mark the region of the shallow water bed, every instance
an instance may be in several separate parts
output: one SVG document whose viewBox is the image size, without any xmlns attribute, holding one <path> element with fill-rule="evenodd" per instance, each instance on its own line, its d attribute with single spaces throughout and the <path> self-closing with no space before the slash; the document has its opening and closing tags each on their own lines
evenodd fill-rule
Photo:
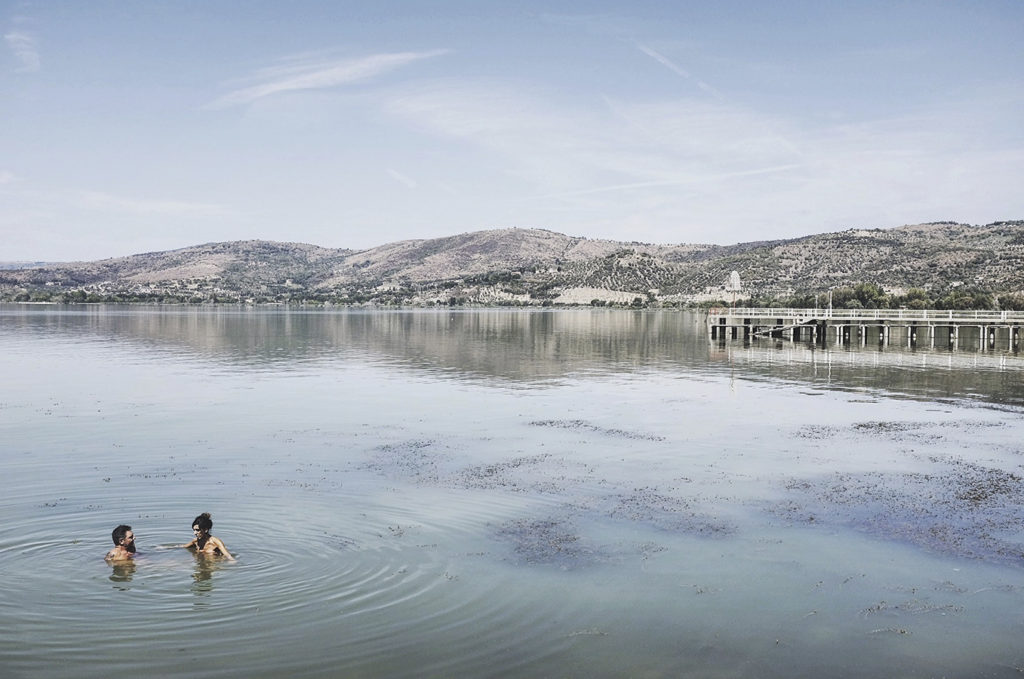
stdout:
<svg viewBox="0 0 1024 679">
<path fill-rule="evenodd" d="M 34 309 L 0 308 L 0 364 L 7 384 L 0 403 L 6 521 L 1 530 L 0 662 L 11 676 L 84 677 L 133 670 L 160 676 L 750 676 L 1018 676 L 1024 664 L 1024 555 L 1020 392 L 1012 385 L 1024 375 L 1016 358 L 956 368 L 908 358 L 880 365 L 868 355 L 823 357 L 812 347 L 746 348 L 709 345 L 694 319 L 678 313 L 318 312 L 133 309 Z M 190 540 L 190 520 L 205 510 L 238 562 L 205 560 L 166 546 Z M 102 560 L 114 524 L 132 524 L 141 550 L 131 566 L 111 567 Z M 823 361 L 843 374 L 817 372 Z"/>
</svg>

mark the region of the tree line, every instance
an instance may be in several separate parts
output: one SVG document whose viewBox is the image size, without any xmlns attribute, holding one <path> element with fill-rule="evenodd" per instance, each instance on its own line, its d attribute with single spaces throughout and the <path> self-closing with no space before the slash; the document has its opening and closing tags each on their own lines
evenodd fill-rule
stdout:
<svg viewBox="0 0 1024 679">
<path fill-rule="evenodd" d="M 746 304 L 753 307 L 820 308 L 830 306 L 842 309 L 901 309 L 978 310 L 1004 310 L 1019 311 L 1024 310 L 1024 294 L 1018 293 L 997 294 L 983 290 L 960 287 L 936 294 L 921 288 L 908 289 L 904 294 L 889 294 L 875 283 L 859 283 L 855 285 L 831 289 L 831 298 L 829 292 L 803 293 L 785 297 L 754 295 Z"/>
</svg>

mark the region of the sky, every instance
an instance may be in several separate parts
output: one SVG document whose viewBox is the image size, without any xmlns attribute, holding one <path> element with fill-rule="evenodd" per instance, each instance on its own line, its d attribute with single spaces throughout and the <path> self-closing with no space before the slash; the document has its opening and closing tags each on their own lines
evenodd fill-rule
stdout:
<svg viewBox="0 0 1024 679">
<path fill-rule="evenodd" d="M 1024 216 L 1024 0 L 734 1 L 533 2 L 289 1 L 88 2 L 0 0 L 0 261 L 90 260 L 220 241 L 264 239 L 352 249 L 494 228 L 542 228 L 575 236 L 655 243 L 733 243 L 936 221 L 982 224 Z"/>
</svg>

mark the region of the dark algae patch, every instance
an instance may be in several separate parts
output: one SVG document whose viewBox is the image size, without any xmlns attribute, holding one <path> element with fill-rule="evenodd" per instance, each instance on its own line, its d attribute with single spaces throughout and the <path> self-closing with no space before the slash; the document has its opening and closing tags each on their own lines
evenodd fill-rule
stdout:
<svg viewBox="0 0 1024 679">
<path fill-rule="evenodd" d="M 859 445 L 896 444 L 891 454 L 912 457 L 914 471 L 889 471 L 838 472 L 820 477 L 792 478 L 784 484 L 789 497 L 773 506 L 773 512 L 792 521 L 846 526 L 885 539 L 903 541 L 940 554 L 1024 567 L 1024 544 L 1021 539 L 1024 522 L 1024 477 L 1019 468 L 1000 468 L 947 452 L 977 449 L 975 434 L 982 430 L 1006 426 L 1005 422 L 965 420 L 945 421 L 864 421 L 847 426 L 807 425 L 794 432 L 794 438 L 848 443 L 854 452 Z"/>
<path fill-rule="evenodd" d="M 568 521 L 558 518 L 529 518 L 510 521 L 497 528 L 496 536 L 501 540 L 510 543 L 517 559 L 522 563 L 540 565 L 553 565 L 565 570 L 574 570 L 604 561 L 608 557 L 601 549 L 590 544 L 579 535 L 574 525 Z"/>
<path fill-rule="evenodd" d="M 547 453 L 529 456 L 520 456 L 512 459 L 481 465 L 470 466 L 456 471 L 449 481 L 453 486 L 461 488 L 499 490 L 513 492 L 562 493 L 567 485 L 563 460 L 554 458 Z"/>
<path fill-rule="evenodd" d="M 441 464 L 448 459 L 447 455 L 439 451 L 440 445 L 434 440 L 413 439 L 391 444 L 380 445 L 374 449 L 372 459 L 362 466 L 367 469 L 386 476 L 406 479 L 419 484 L 434 484 L 439 481 L 441 474 Z"/>
<path fill-rule="evenodd" d="M 609 513 L 610 517 L 649 524 L 661 530 L 684 532 L 682 533 L 719 537 L 733 534 L 736 530 L 735 526 L 726 521 L 694 509 L 692 502 L 688 499 L 666 494 L 653 487 L 635 488 L 631 493 L 620 495 Z"/>
<path fill-rule="evenodd" d="M 546 427 L 582 431 L 613 437 L 632 440 L 664 441 L 665 437 L 650 434 L 642 432 L 637 432 L 613 428 L 600 427 L 582 420 L 541 420 L 529 422 L 530 426 Z"/>
<path fill-rule="evenodd" d="M 952 421 L 942 422 L 916 421 L 866 421 L 852 424 L 848 427 L 844 427 L 812 424 L 801 427 L 794 435 L 799 438 L 821 440 L 847 436 L 868 437 L 898 442 L 935 443 L 953 436 L 975 430 L 1006 426 L 1003 422 Z"/>
<path fill-rule="evenodd" d="M 956 458 L 932 457 L 933 472 L 879 473 L 838 473 L 817 479 L 795 479 L 785 484 L 791 498 L 776 506 L 776 511 L 794 521 L 844 525 L 882 538 L 903 541 L 943 554 L 1024 567 L 1024 545 L 1020 541 L 1020 528 L 1024 523 L 1024 478 L 1019 474 Z"/>
</svg>

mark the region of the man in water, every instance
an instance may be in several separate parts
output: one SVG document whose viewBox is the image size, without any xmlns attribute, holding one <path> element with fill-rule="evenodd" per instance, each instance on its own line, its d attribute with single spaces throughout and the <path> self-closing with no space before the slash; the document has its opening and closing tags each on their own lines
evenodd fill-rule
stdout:
<svg viewBox="0 0 1024 679">
<path fill-rule="evenodd" d="M 132 558 L 136 551 L 133 531 L 131 527 L 127 525 L 119 525 L 112 531 L 112 539 L 115 547 L 105 555 L 106 561 L 124 561 Z"/>
</svg>

